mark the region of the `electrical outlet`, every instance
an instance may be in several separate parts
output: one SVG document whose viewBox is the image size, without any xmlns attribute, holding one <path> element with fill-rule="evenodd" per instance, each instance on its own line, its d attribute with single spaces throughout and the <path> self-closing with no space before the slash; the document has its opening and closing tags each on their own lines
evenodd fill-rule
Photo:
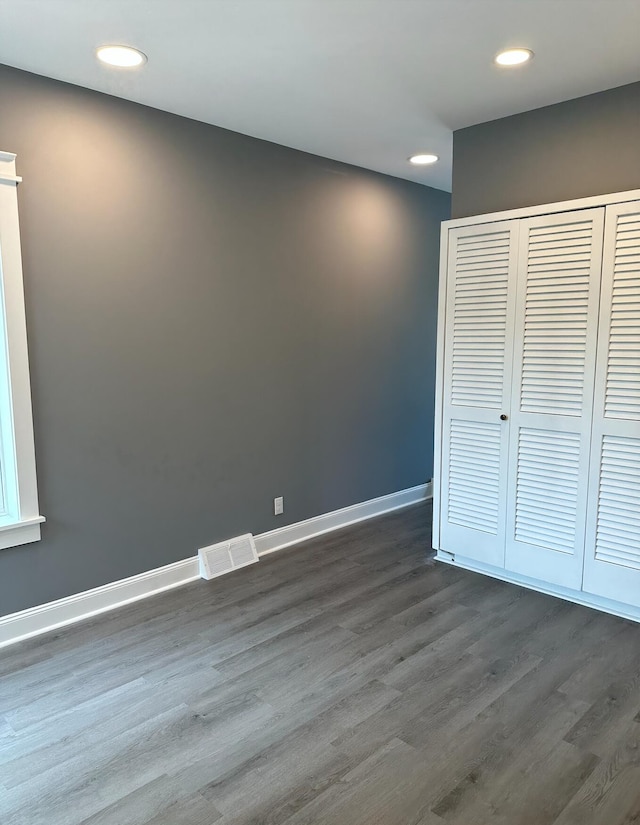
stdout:
<svg viewBox="0 0 640 825">
<path fill-rule="evenodd" d="M 284 501 L 282 496 L 274 498 L 274 515 L 279 515 L 283 514 L 284 508 Z"/>
</svg>

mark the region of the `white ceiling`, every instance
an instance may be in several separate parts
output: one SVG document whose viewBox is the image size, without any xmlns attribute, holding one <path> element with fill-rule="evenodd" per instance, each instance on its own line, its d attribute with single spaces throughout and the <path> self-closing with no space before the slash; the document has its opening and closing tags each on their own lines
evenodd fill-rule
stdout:
<svg viewBox="0 0 640 825">
<path fill-rule="evenodd" d="M 452 131 L 465 126 L 640 80 L 640 0 L 0 0 L 0 62 L 139 102 L 264 139 L 444 189 L 450 189 Z M 134 44 L 148 55 L 149 63 L 140 71 L 109 70 L 96 62 L 93 48 L 104 43 Z M 492 66 L 493 54 L 508 46 L 527 46 L 537 53 L 532 64 L 511 71 Z M 416 169 L 406 163 L 407 156 L 420 150 L 438 153 L 442 160 L 433 167 Z"/>
</svg>

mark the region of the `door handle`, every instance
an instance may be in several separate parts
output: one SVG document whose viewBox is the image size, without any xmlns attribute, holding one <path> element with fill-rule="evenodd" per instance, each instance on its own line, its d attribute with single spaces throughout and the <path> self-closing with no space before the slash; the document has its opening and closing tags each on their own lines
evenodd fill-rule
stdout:
<svg viewBox="0 0 640 825">
<path fill-rule="evenodd" d="M 508 417 L 507 414 L 501 414 L 500 416 L 500 420 L 505 421 L 509 418 Z"/>
</svg>

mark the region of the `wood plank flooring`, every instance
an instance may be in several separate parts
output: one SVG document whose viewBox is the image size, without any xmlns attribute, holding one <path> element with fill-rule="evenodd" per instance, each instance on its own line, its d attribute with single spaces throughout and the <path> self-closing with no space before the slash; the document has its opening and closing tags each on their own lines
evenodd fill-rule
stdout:
<svg viewBox="0 0 640 825">
<path fill-rule="evenodd" d="M 430 510 L 419 505 L 267 557 L 254 566 L 209 583 L 199 582 L 67 629 L 0 651 L 0 822 L 7 825 L 279 825 L 629 825 L 640 822 L 640 625 L 437 563 L 428 557 Z"/>
</svg>

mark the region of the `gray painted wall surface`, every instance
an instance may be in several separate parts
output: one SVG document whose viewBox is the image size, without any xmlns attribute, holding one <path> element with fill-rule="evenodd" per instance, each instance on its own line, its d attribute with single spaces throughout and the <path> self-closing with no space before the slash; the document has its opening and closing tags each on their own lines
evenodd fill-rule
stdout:
<svg viewBox="0 0 640 825">
<path fill-rule="evenodd" d="M 41 543 L 0 551 L 0 614 L 5 614 L 188 557 L 200 546 L 248 531 L 259 532 L 425 482 L 432 474 L 432 421 L 439 223 L 449 217 L 449 194 L 295 151 L 58 82 L 0 66 L 0 148 L 18 153 L 19 197 L 41 511 L 47 518 Z M 272 498 L 284 494 L 285 517 L 272 516 Z"/>
<path fill-rule="evenodd" d="M 576 198 L 640 188 L 640 82 L 457 131 L 454 136 L 452 215 L 459 217 Z"/>
</svg>

